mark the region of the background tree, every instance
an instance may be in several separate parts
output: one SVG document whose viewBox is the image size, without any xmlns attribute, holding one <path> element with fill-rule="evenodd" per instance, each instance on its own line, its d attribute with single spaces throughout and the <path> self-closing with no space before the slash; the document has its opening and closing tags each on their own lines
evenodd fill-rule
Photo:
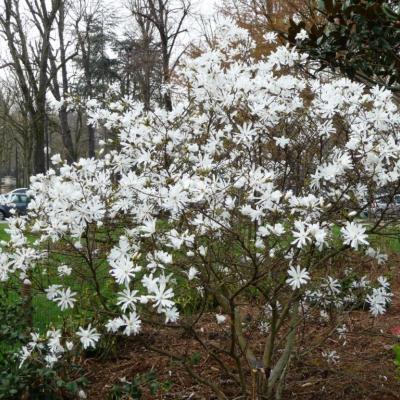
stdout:
<svg viewBox="0 0 400 400">
<path fill-rule="evenodd" d="M 173 60 L 178 38 L 185 30 L 183 24 L 189 13 L 191 6 L 190 0 L 181 0 L 177 1 L 167 0 L 135 0 L 130 2 L 130 11 L 137 21 L 141 24 L 148 24 L 146 28 L 148 31 L 152 26 L 158 35 L 162 64 L 162 79 L 164 86 L 170 83 L 172 73 L 176 66 L 181 56 L 182 52 L 175 55 L 175 59 Z M 172 110 L 172 103 L 171 96 L 168 89 L 166 89 L 163 96 L 164 107 L 168 110 Z"/>
<path fill-rule="evenodd" d="M 398 6 L 398 2 L 385 0 L 351 0 L 347 2 L 327 0 L 320 0 L 309 17 L 297 22 L 291 20 L 289 28 L 285 36 L 290 42 L 305 51 L 321 63 L 321 68 L 328 68 L 343 73 L 351 78 L 370 85 L 379 84 L 398 92 L 400 88 L 400 59 L 399 55 L 400 47 L 400 16 Z M 302 29 L 306 30 L 309 37 L 302 41 L 296 40 L 296 36 Z"/>
<path fill-rule="evenodd" d="M 21 12 L 21 3 L 17 0 L 4 0 L 0 20 L 1 32 L 7 44 L 10 56 L 10 63 L 5 64 L 11 68 L 18 84 L 24 103 L 24 107 L 28 114 L 34 140 L 33 161 L 33 173 L 45 172 L 45 159 L 44 155 L 46 122 L 46 94 L 49 87 L 49 62 L 51 51 L 51 33 L 54 26 L 56 15 L 62 4 L 62 0 L 55 0 L 51 2 L 51 7 L 43 0 L 32 2 L 27 0 L 23 3 L 29 11 L 24 16 Z M 34 34 L 31 29 L 35 30 Z"/>
<path fill-rule="evenodd" d="M 115 49 L 118 54 L 120 80 L 121 82 L 121 94 L 133 96 L 144 103 L 146 109 L 149 109 L 151 101 L 161 102 L 161 88 L 163 80 L 162 65 L 162 57 L 160 47 L 155 38 L 155 29 L 151 21 L 138 14 L 134 14 L 135 25 L 132 31 L 125 32 L 125 38 L 121 40 L 117 40 L 115 44 Z"/>
<path fill-rule="evenodd" d="M 107 52 L 110 48 L 113 35 L 114 18 L 111 9 L 107 8 L 102 1 L 80 0 L 75 6 L 74 35 L 77 41 L 78 55 L 74 61 L 78 70 L 74 85 L 75 94 L 86 100 L 97 98 L 104 99 L 107 90 L 110 84 L 116 81 L 118 77 L 116 71 L 117 61 L 109 56 Z M 95 157 L 96 131 L 94 125 L 87 123 L 88 141 L 88 153 L 89 157 Z"/>
<path fill-rule="evenodd" d="M 33 138 L 31 130 L 30 121 L 21 94 L 15 81 L 11 76 L 1 81 L 0 102 L 0 130 L 2 137 L 2 146 L 1 146 L 3 161 L 1 164 L 3 168 L 1 170 L 2 175 L 13 175 L 16 180 L 16 184 L 24 186 L 28 184 L 29 178 L 32 173 L 32 160 Z"/>
<path fill-rule="evenodd" d="M 280 41 L 282 45 L 287 39 L 281 35 L 287 31 L 290 18 L 301 19 L 309 18 L 315 5 L 315 0 L 223 0 L 222 4 L 219 8 L 222 14 L 233 18 L 238 25 L 249 31 L 256 44 L 256 48 L 253 55 L 260 58 L 276 47 L 265 40 L 265 33 L 268 31 L 273 31 L 281 34 Z"/>
<path fill-rule="evenodd" d="M 78 157 L 76 142 L 74 143 L 70 125 L 70 112 L 67 104 L 64 100 L 70 94 L 70 85 L 68 73 L 68 63 L 76 56 L 77 52 L 73 49 L 71 54 L 68 54 L 71 46 L 71 40 L 66 39 L 65 35 L 66 31 L 66 17 L 71 3 L 62 1 L 60 5 L 59 12 L 56 19 L 57 43 L 57 49 L 50 48 L 50 90 L 56 101 L 60 102 L 61 104 L 58 110 L 59 124 L 59 131 L 61 135 L 62 141 L 65 151 L 65 159 L 69 162 L 75 161 Z"/>
</svg>

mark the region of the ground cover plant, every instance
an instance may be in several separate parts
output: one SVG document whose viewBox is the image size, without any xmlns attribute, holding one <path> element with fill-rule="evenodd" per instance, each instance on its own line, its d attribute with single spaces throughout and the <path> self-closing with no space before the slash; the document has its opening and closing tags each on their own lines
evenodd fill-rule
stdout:
<svg viewBox="0 0 400 400">
<path fill-rule="evenodd" d="M 309 65 L 307 57 L 287 47 L 279 47 L 263 61 L 251 60 L 254 44 L 246 31 L 228 22 L 217 29 L 215 39 L 193 59 L 187 59 L 179 71 L 173 91 L 176 102 L 171 112 L 155 107 L 152 112 L 128 98 L 111 100 L 107 109 L 92 100 L 88 105 L 92 124 L 102 124 L 115 134 L 115 140 L 104 144 L 104 153 L 97 159 L 82 159 L 70 166 L 54 155 L 52 169 L 31 179 L 31 200 L 28 216 L 11 218 L 7 231 L 11 240 L 2 243 L 0 255 L 0 279 L 5 283 L 19 279 L 26 291 L 27 301 L 45 301 L 59 308 L 62 318 L 38 329 L 18 354 L 21 365 L 38 362 L 55 369 L 66 361 L 97 353 L 112 353 L 119 337 L 131 338 L 145 349 L 161 354 L 186 370 L 193 380 L 209 389 L 218 398 L 281 398 L 304 330 L 317 315 L 330 321 L 323 336 L 346 342 L 346 317 L 354 310 L 369 310 L 372 316 L 384 314 L 392 299 L 386 256 L 378 246 L 378 238 L 389 231 L 385 210 L 374 220 L 361 219 L 379 191 L 392 198 L 400 192 L 400 117 L 390 92 L 377 86 L 369 91 L 359 83 L 315 73 L 315 64 Z M 199 348 L 183 346 L 173 353 L 157 341 L 157 331 L 161 326 L 191 338 Z M 196 368 L 202 358 L 199 349 L 230 384 L 228 389 Z M 337 354 L 325 340 L 320 357 L 333 364 L 339 361 Z M 212 313 L 214 336 L 205 334 L 204 326 Z M 136 390 L 143 382 L 133 376 L 134 388 L 125 385 L 121 390 Z M 266 40 L 274 41 L 274 34 L 266 34 Z"/>
</svg>

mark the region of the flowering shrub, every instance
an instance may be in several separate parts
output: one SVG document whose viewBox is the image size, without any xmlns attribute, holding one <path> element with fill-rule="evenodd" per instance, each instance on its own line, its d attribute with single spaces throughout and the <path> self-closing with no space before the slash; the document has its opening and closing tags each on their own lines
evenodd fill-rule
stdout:
<svg viewBox="0 0 400 400">
<path fill-rule="evenodd" d="M 74 335 L 50 330 L 45 346 L 40 338 L 21 349 L 21 362 L 40 351 L 50 365 L 56 363 L 72 348 L 94 349 L 103 335 L 137 335 L 145 324 L 180 324 L 202 344 L 202 316 L 212 302 L 216 305 L 216 328 L 227 332 L 231 342 L 228 347 L 204 346 L 221 369 L 232 378 L 244 396 L 251 390 L 249 371 L 262 371 L 262 380 L 256 389 L 271 396 L 280 391 L 284 375 L 296 346 L 297 326 L 307 319 L 307 308 L 317 307 L 343 314 L 359 299 L 375 315 L 384 313 L 391 296 L 389 283 L 382 277 L 372 283 L 353 280 L 350 288 L 343 284 L 351 256 L 385 262 L 385 256 L 370 244 L 370 238 L 384 229 L 383 218 L 368 222 L 359 218 L 369 208 L 378 190 L 393 196 L 399 191 L 400 151 L 400 114 L 388 91 L 377 87 L 367 93 L 363 86 L 345 79 L 330 79 L 327 75 L 307 74 L 308 58 L 287 47 L 279 47 L 265 60 L 257 62 L 250 59 L 253 44 L 246 31 L 228 24 L 220 27 L 214 44 L 195 59 L 188 59 L 180 71 L 175 90 L 176 106 L 170 113 L 158 108 L 146 113 L 142 106 L 127 99 L 111 103 L 109 109 L 100 109 L 95 101 L 90 102 L 92 122 L 104 125 L 117 136 L 113 148 L 99 159 L 85 159 L 68 166 L 58 156 L 53 157 L 54 168 L 46 174 L 33 177 L 31 183 L 32 200 L 27 217 L 14 217 L 9 224 L 10 241 L 3 244 L 0 256 L 0 279 L 4 281 L 15 276 L 31 286 L 33 295 L 46 295 L 49 302 L 55 302 L 62 312 L 75 314 Z M 191 316 L 180 316 L 179 298 L 183 286 L 192 288 L 199 305 Z M 261 320 L 262 348 L 253 342 L 244 316 L 250 303 L 256 320 Z M 210 386 L 219 398 L 227 398 L 218 384 L 201 378 L 183 356 L 170 354 L 185 365 L 193 377 Z M 336 363 L 338 357 L 327 349 L 323 355 Z"/>
</svg>

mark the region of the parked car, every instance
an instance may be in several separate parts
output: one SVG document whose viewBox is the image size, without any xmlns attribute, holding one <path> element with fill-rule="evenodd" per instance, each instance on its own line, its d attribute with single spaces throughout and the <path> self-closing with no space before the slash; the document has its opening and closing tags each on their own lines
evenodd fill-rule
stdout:
<svg viewBox="0 0 400 400">
<path fill-rule="evenodd" d="M 371 212 L 373 216 L 379 216 L 383 213 L 388 216 L 400 215 L 400 195 L 391 196 L 384 194 L 374 199 L 376 200 L 372 203 Z"/>
<path fill-rule="evenodd" d="M 28 190 L 28 188 L 17 188 L 8 193 L 9 194 L 26 194 L 26 193 Z"/>
<path fill-rule="evenodd" d="M 11 210 L 14 209 L 16 210 L 18 214 L 23 215 L 27 213 L 27 207 L 29 203 L 30 199 L 25 193 L 20 193 L 18 192 L 16 193 L 11 192 L 5 195 L 0 196 L 0 220 L 5 220 L 11 216 Z"/>
</svg>

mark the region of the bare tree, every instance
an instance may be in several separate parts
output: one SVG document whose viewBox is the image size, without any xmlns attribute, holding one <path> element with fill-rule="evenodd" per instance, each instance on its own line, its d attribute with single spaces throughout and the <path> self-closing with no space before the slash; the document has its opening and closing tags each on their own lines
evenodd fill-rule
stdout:
<svg viewBox="0 0 400 400">
<path fill-rule="evenodd" d="M 130 11 L 135 18 L 139 26 L 143 26 L 148 31 L 152 26 L 158 35 L 162 61 L 162 72 L 163 84 L 168 85 L 170 82 L 172 73 L 178 62 L 182 53 L 176 55 L 175 59 L 173 62 L 174 51 L 176 51 L 177 38 L 185 31 L 183 24 L 189 14 L 191 6 L 190 0 L 130 0 L 129 5 Z M 172 110 L 172 102 L 170 92 L 166 90 L 163 97 L 164 106 L 168 111 Z"/>
<path fill-rule="evenodd" d="M 4 152 L 4 156 L 9 160 L 9 164 L 15 165 L 15 173 L 17 184 L 27 185 L 30 176 L 32 172 L 32 160 L 33 138 L 31 131 L 30 123 L 23 99 L 14 78 L 3 78 L 1 82 L 0 99 L 0 128 L 3 138 L 1 147 Z"/>
<path fill-rule="evenodd" d="M 125 37 L 115 43 L 115 47 L 118 51 L 119 68 L 119 72 L 121 84 L 121 94 L 132 96 L 142 101 L 146 109 L 150 109 L 151 102 L 154 101 L 159 103 L 162 101 L 161 90 L 163 78 L 162 77 L 162 58 L 160 48 L 158 44 L 155 40 L 154 27 L 150 21 L 138 15 L 135 15 L 136 25 L 129 31 L 125 32 Z"/>
<path fill-rule="evenodd" d="M 30 176 L 32 167 L 31 163 L 32 149 L 33 143 L 26 111 L 24 108 L 24 103 L 21 99 L 21 94 L 13 78 L 5 78 L 1 80 L 0 99 L 0 138 L 2 144 L 0 147 L 0 171 L 1 175 L 14 175 L 18 184 L 26 185 Z"/>
<path fill-rule="evenodd" d="M 0 22 L 1 32 L 6 41 L 10 55 L 11 61 L 6 66 L 10 67 L 16 78 L 24 102 L 24 106 L 28 114 L 34 139 L 33 162 L 33 173 L 40 173 L 46 170 L 44 154 L 46 121 L 46 95 L 49 85 L 49 78 L 48 74 L 51 49 L 51 34 L 56 16 L 62 4 L 62 0 L 53 0 L 49 9 L 46 0 L 35 0 L 34 2 L 27 0 L 23 3 L 18 0 L 3 0 L 3 8 L 0 14 Z M 21 3 L 25 6 L 28 12 L 24 16 L 21 10 Z M 28 31 L 31 26 L 35 29 L 34 33 Z"/>
<path fill-rule="evenodd" d="M 65 158 L 70 163 L 76 160 L 78 156 L 76 147 L 73 140 L 70 125 L 69 115 L 70 113 L 67 104 L 63 100 L 69 95 L 69 89 L 68 62 L 72 60 L 77 54 L 74 48 L 71 54 L 68 54 L 69 47 L 71 47 L 71 41 L 65 39 L 67 9 L 71 4 L 62 0 L 56 20 L 56 25 L 58 44 L 58 49 L 50 48 L 50 89 L 55 99 L 61 103 L 58 113 L 62 142 L 66 151 Z M 61 81 L 58 80 L 61 73 Z"/>
</svg>

